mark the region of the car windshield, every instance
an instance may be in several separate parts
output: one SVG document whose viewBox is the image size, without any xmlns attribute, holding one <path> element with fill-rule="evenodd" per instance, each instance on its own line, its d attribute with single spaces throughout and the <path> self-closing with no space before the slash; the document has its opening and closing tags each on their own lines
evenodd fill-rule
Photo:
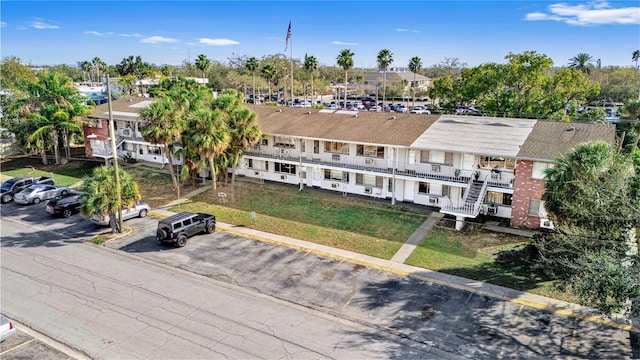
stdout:
<svg viewBox="0 0 640 360">
<path fill-rule="evenodd" d="M 0 188 L 3 190 L 10 190 L 13 185 L 14 185 L 15 181 L 9 180 L 8 180 L 3 183 L 2 184 Z"/>
</svg>

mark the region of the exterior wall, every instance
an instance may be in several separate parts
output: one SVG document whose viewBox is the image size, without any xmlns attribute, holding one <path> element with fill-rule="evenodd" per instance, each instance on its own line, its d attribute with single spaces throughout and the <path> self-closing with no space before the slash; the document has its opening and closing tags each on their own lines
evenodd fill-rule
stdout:
<svg viewBox="0 0 640 360">
<path fill-rule="evenodd" d="M 532 178 L 533 165 L 533 161 L 519 161 L 517 167 L 514 184 L 514 190 L 512 202 L 511 221 L 511 226 L 518 227 L 523 227 L 537 229 L 540 227 L 540 217 L 529 215 L 529 199 L 540 200 L 544 191 L 544 181 Z"/>
<path fill-rule="evenodd" d="M 101 121 L 101 127 L 91 127 L 85 126 L 83 130 L 84 134 L 85 151 L 85 155 L 89 158 L 94 158 L 93 153 L 91 145 L 91 139 L 86 138 L 90 135 L 95 134 L 98 140 L 102 141 L 106 141 L 109 137 L 109 129 L 107 120 L 98 120 Z"/>
</svg>

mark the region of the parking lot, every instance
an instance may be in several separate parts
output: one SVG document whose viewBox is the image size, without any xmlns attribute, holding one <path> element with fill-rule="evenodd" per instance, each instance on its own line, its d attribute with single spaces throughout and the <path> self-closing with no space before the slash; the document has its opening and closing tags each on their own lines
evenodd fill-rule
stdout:
<svg viewBox="0 0 640 360">
<path fill-rule="evenodd" d="M 30 329 L 24 325 L 13 321 L 16 331 L 12 336 L 0 344 L 0 358 L 5 360 L 18 359 L 47 359 L 52 360 L 81 359 L 85 359 L 85 356 L 69 348 L 68 347 Z"/>
<path fill-rule="evenodd" d="M 221 231 L 208 235 L 192 236 L 184 248 L 175 248 L 160 244 L 155 238 L 157 217 L 127 220 L 127 226 L 134 229 L 132 234 L 120 239 L 107 241 L 106 247 L 155 262 L 182 269 L 350 320 L 376 327 L 380 331 L 466 357 L 481 358 L 513 357 L 516 353 L 518 358 L 625 358 L 629 351 L 628 332 L 602 324 L 527 307 L 523 305 L 453 288 L 283 246 L 279 246 Z M 43 204 L 28 206 L 5 204 L 2 208 L 2 215 L 21 220 L 61 236 L 58 240 L 53 236 L 51 241 L 65 241 L 80 242 L 98 233 L 109 232 L 108 228 L 97 228 L 78 214 L 67 219 L 51 217 L 45 213 Z M 9 246 L 42 246 L 21 238 Z"/>
</svg>

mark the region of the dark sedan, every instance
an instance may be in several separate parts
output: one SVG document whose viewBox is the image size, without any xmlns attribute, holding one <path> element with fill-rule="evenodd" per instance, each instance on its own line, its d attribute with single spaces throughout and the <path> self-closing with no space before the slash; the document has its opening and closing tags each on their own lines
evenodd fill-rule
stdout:
<svg viewBox="0 0 640 360">
<path fill-rule="evenodd" d="M 47 204 L 46 209 L 47 212 L 53 215 L 60 216 L 67 218 L 71 216 L 71 215 L 80 211 L 81 202 L 80 199 L 80 194 L 75 194 L 70 196 L 57 198 L 49 201 Z"/>
</svg>

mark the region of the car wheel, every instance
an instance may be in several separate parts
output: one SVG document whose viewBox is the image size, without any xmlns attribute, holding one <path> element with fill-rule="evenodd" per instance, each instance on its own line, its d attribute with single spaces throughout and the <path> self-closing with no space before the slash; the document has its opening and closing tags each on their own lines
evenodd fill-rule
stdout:
<svg viewBox="0 0 640 360">
<path fill-rule="evenodd" d="M 67 190 L 63 190 L 61 193 L 62 196 L 67 196 L 68 195 L 68 191 Z"/>
<path fill-rule="evenodd" d="M 4 195 L 3 197 L 2 195 L 1 201 L 2 199 L 2 203 L 7 203 L 12 201 L 12 196 L 10 195 Z"/>
<path fill-rule="evenodd" d="M 139 217 L 143 218 L 147 216 L 147 210 L 145 209 L 141 210 L 139 213 Z"/>
<path fill-rule="evenodd" d="M 67 209 L 65 210 L 64 210 L 62 214 L 64 218 L 69 218 L 72 214 L 71 210 Z"/>
<path fill-rule="evenodd" d="M 41 200 L 39 199 L 41 198 L 34 198 L 33 203 L 34 204 L 39 204 Z"/>
<path fill-rule="evenodd" d="M 208 221 L 210 222 L 207 222 L 205 230 L 209 234 L 213 233 L 215 230 L 215 223 L 214 225 L 213 221 Z"/>
<path fill-rule="evenodd" d="M 182 234 L 180 235 L 179 235 L 176 241 L 176 247 L 183 247 L 186 245 L 187 241 L 187 236 L 183 234 Z"/>
<path fill-rule="evenodd" d="M 161 240 L 165 239 L 166 237 L 166 232 L 164 230 L 160 229 L 158 230 L 157 231 L 157 238 Z"/>
</svg>

